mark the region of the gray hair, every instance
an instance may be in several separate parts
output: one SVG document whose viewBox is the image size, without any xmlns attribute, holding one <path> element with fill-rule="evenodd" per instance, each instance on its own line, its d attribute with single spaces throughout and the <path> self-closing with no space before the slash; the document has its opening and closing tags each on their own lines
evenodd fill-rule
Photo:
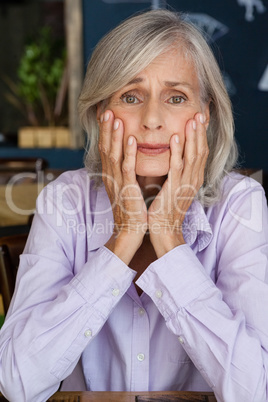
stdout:
<svg viewBox="0 0 268 402">
<path fill-rule="evenodd" d="M 123 87 L 150 64 L 156 57 L 170 49 L 176 47 L 182 48 L 187 56 L 191 58 L 194 65 L 199 79 L 201 105 L 210 102 L 210 121 L 207 133 L 208 146 L 210 151 L 205 170 L 204 183 L 197 196 L 204 206 L 212 205 L 219 197 L 219 190 L 222 179 L 227 173 L 232 170 L 237 160 L 237 148 L 234 138 L 234 124 L 231 103 L 225 87 L 221 73 L 212 51 L 208 45 L 204 37 L 198 29 L 185 19 L 182 14 L 163 9 L 149 11 L 134 16 L 126 20 L 102 38 L 96 47 L 89 62 L 78 106 L 81 123 L 88 135 L 88 151 L 85 157 L 85 165 L 91 174 L 96 172 L 96 181 L 97 185 L 101 183 L 101 161 L 98 148 L 99 129 L 97 119 L 97 104 L 108 99 L 117 91 Z"/>
</svg>

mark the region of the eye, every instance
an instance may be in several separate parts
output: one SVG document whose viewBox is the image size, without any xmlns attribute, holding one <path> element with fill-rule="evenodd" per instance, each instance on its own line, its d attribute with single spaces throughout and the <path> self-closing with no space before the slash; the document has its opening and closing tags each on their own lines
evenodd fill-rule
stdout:
<svg viewBox="0 0 268 402">
<path fill-rule="evenodd" d="M 177 95 L 178 96 L 172 96 L 172 97 L 168 99 L 168 103 L 175 104 L 180 104 L 184 102 L 185 102 L 186 98 L 185 100 L 185 97 Z"/>
<path fill-rule="evenodd" d="M 122 101 L 128 104 L 134 104 L 139 103 L 139 100 L 135 95 L 126 93 L 127 94 L 123 94 L 120 98 Z"/>
</svg>

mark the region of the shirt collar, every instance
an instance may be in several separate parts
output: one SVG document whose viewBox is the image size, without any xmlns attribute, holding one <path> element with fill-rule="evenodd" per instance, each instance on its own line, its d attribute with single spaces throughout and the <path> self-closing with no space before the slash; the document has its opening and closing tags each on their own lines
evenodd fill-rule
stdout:
<svg viewBox="0 0 268 402">
<path fill-rule="evenodd" d="M 104 186 L 102 186 L 97 190 L 95 210 L 91 211 L 93 226 L 90 232 L 88 232 L 88 243 L 89 251 L 99 248 L 107 242 L 113 232 L 113 215 L 111 205 Z M 213 236 L 211 226 L 208 220 L 203 207 L 198 200 L 194 200 L 186 214 L 183 224 L 183 235 L 186 243 L 192 246 L 197 240 L 198 247 L 198 251 L 201 251 L 207 247 L 211 241 Z"/>
</svg>

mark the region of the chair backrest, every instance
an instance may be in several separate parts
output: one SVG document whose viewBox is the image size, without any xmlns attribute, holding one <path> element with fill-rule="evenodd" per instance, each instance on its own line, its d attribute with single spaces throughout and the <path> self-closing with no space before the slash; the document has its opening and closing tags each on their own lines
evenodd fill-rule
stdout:
<svg viewBox="0 0 268 402">
<path fill-rule="evenodd" d="M 4 308 L 5 312 L 7 312 L 14 290 L 18 266 L 19 264 L 19 257 L 23 250 L 27 240 L 28 234 L 17 234 L 19 235 L 14 235 L 0 238 L 0 292 L 2 296 Z"/>
<path fill-rule="evenodd" d="M 47 161 L 42 158 L 25 157 L 23 158 L 1 158 L 0 161 L 0 173 L 1 171 L 5 171 L 20 172 L 26 171 L 37 172 L 43 170 L 48 166 Z"/>
<path fill-rule="evenodd" d="M 29 181 L 29 173 L 31 173 L 31 181 L 36 180 L 39 172 L 43 172 L 48 166 L 48 164 L 46 160 L 42 158 L 25 157 L 23 158 L 0 158 L 0 184 L 7 184 L 12 177 L 20 173 L 21 175 L 19 182 L 21 182 L 24 180 Z M 23 173 L 27 173 L 24 178 Z M 16 180 L 17 185 L 19 180 Z"/>
</svg>

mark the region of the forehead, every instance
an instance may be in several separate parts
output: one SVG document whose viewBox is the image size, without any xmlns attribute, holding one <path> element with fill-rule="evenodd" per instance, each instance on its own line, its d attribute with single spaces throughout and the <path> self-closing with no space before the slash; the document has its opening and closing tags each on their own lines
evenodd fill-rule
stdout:
<svg viewBox="0 0 268 402">
<path fill-rule="evenodd" d="M 166 82 L 174 83 L 179 82 L 183 82 L 188 83 L 195 88 L 199 88 L 198 77 L 194 64 L 190 56 L 186 54 L 182 50 L 178 49 L 172 49 L 161 54 L 154 59 L 147 67 L 134 77 L 134 79 L 130 81 L 130 84 L 140 82 L 147 78 L 155 79 Z"/>
</svg>

